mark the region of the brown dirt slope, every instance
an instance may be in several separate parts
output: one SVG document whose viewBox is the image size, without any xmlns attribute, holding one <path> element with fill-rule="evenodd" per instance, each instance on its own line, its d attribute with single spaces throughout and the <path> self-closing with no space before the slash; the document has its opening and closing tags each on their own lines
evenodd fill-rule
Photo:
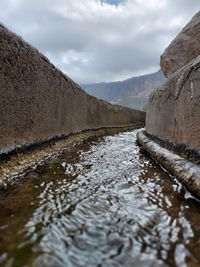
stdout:
<svg viewBox="0 0 200 267">
<path fill-rule="evenodd" d="M 2 25 L 0 25 L 0 95 L 0 154 L 8 152 L 19 147 L 41 142 L 48 139 L 68 133 L 77 132 L 85 129 L 98 128 L 106 126 L 117 126 L 128 125 L 139 122 L 144 122 L 146 113 L 110 104 L 89 95 L 68 77 L 59 70 L 44 56 L 28 44 L 21 38 L 10 31 Z"/>
</svg>

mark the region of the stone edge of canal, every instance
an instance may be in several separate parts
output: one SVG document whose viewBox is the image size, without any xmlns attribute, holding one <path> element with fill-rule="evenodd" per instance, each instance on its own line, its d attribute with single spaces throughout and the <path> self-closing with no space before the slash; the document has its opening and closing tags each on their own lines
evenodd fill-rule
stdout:
<svg viewBox="0 0 200 267">
<path fill-rule="evenodd" d="M 177 178 L 177 180 L 183 184 L 189 192 L 200 200 L 200 166 L 186 159 L 185 159 L 178 155 L 163 147 L 154 141 L 150 138 L 146 136 L 143 130 L 142 130 L 137 133 L 137 140 L 140 146 L 156 161 L 162 166 L 170 173 Z"/>
</svg>

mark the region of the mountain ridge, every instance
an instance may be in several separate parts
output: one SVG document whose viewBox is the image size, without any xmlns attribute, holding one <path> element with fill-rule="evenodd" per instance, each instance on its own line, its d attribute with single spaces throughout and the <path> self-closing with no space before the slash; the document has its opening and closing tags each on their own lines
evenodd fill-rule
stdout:
<svg viewBox="0 0 200 267">
<path fill-rule="evenodd" d="M 112 103 L 117 104 L 131 108 L 139 109 L 143 109 L 148 102 L 148 98 L 154 88 L 162 84 L 166 80 L 161 70 L 159 71 L 152 73 L 144 75 L 132 77 L 128 79 L 120 81 L 110 82 L 105 82 L 88 84 L 84 84 L 80 85 L 86 90 L 86 92 L 101 99 L 108 101 Z"/>
</svg>

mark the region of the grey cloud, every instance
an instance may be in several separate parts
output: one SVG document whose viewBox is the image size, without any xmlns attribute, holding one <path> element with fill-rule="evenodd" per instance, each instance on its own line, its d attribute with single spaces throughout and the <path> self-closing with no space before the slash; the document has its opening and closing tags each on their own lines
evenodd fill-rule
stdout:
<svg viewBox="0 0 200 267">
<path fill-rule="evenodd" d="M 117 80 L 136 74 L 158 69 L 160 55 L 164 49 L 172 39 L 195 13 L 199 10 L 200 6 L 199 0 L 188 1 L 189 0 L 147 0 L 125 0 L 122 5 L 117 6 L 106 3 L 102 5 L 100 0 L 50 0 L 28 0 L 1 0 L 0 19 L 5 25 L 22 36 L 26 40 L 48 56 L 50 60 L 72 78 L 81 83 Z"/>
</svg>

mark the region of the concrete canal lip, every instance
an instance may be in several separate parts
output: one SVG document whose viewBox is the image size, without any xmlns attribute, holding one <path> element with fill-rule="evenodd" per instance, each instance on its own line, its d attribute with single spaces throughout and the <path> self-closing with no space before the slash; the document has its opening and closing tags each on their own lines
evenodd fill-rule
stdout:
<svg viewBox="0 0 200 267">
<path fill-rule="evenodd" d="M 200 166 L 186 159 L 185 159 L 169 150 L 161 146 L 150 138 L 146 136 L 143 130 L 142 130 L 137 133 L 137 139 L 142 148 L 146 151 L 159 163 L 168 171 L 173 175 L 175 175 L 178 181 L 180 181 L 192 194 L 200 199 Z"/>
</svg>

